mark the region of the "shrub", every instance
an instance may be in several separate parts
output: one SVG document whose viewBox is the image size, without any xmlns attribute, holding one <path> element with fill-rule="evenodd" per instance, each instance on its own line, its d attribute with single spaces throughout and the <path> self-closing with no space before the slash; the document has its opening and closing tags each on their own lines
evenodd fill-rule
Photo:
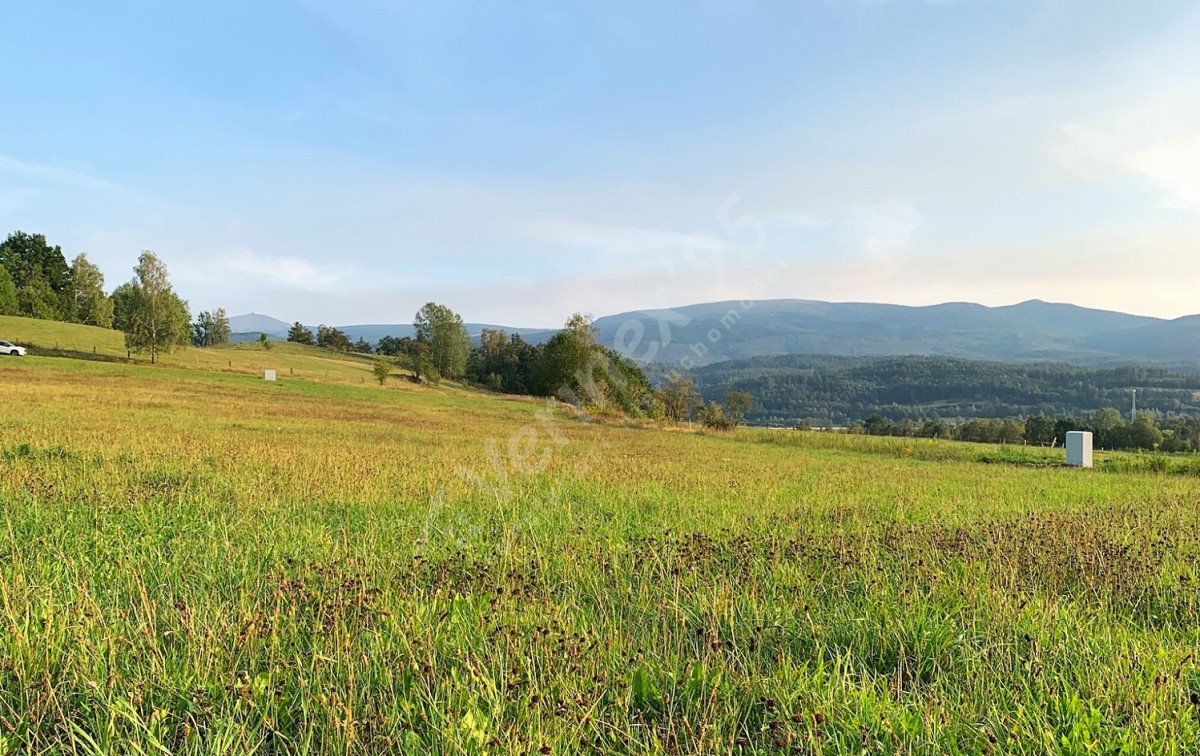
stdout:
<svg viewBox="0 0 1200 756">
<path fill-rule="evenodd" d="M 378 359 L 374 362 L 372 370 L 375 377 L 380 385 L 384 385 L 391 372 L 391 364 L 386 359 Z"/>
</svg>

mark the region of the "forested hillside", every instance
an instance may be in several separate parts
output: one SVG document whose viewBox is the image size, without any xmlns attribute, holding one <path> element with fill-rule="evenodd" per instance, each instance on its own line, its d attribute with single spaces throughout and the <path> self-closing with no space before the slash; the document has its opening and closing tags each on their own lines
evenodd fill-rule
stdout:
<svg viewBox="0 0 1200 756">
<path fill-rule="evenodd" d="M 705 399 L 718 399 L 730 391 L 747 391 L 754 397 L 754 406 L 746 420 L 758 424 L 791 424 L 800 420 L 822 425 L 838 425 L 879 415 L 895 420 L 907 419 L 1006 418 L 1031 415 L 1076 416 L 1104 407 L 1130 408 L 1132 400 L 1131 389 L 1136 389 L 1139 410 L 1167 413 L 1200 413 L 1200 376 L 1173 373 L 1156 368 L 1126 367 L 1097 369 L 1057 364 L 1013 364 L 935 357 L 846 358 L 842 357 L 789 355 L 717 363 L 692 371 L 698 387 Z"/>
</svg>

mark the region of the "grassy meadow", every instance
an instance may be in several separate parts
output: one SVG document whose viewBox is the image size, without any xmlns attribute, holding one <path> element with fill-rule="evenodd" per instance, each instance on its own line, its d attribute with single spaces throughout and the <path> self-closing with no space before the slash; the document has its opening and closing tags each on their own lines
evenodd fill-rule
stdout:
<svg viewBox="0 0 1200 756">
<path fill-rule="evenodd" d="M 4 337 L 35 342 L 38 356 L 0 361 L 0 753 L 1194 753 L 1200 750 L 1200 475 L 1167 473 L 1113 454 L 1094 472 L 1055 467 L 1049 454 L 961 444 L 758 430 L 719 435 L 584 420 L 541 402 L 395 380 L 372 386 L 369 362 L 287 347 L 186 350 L 155 366 L 125 363 L 122 343 L 60 323 L 38 337 L 31 322 L 0 318 Z M 281 369 L 276 385 L 254 376 L 264 366 Z"/>
<path fill-rule="evenodd" d="M 281 377 L 326 383 L 362 384 L 373 381 L 371 374 L 372 357 L 366 355 L 338 354 L 317 347 L 283 342 L 272 342 L 268 349 L 256 342 L 234 344 L 212 349 L 184 348 L 161 356 L 159 366 L 262 376 L 263 369 L 276 369 Z M 0 315 L 0 337 L 30 348 L 30 355 L 74 358 L 117 363 L 150 365 L 147 356 L 127 353 L 122 333 L 109 329 Z"/>
</svg>

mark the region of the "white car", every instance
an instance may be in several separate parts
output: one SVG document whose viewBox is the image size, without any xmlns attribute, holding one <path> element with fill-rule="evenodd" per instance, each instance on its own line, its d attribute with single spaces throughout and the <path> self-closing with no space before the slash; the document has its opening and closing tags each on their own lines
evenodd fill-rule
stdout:
<svg viewBox="0 0 1200 756">
<path fill-rule="evenodd" d="M 22 356 L 26 356 L 26 349 L 6 341 L 0 341 L 0 355 Z"/>
</svg>

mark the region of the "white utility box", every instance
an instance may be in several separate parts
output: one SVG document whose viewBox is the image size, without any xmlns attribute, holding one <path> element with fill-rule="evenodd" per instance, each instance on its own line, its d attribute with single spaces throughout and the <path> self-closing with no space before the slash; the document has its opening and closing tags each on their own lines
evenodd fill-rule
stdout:
<svg viewBox="0 0 1200 756">
<path fill-rule="evenodd" d="M 1093 433 L 1084 431 L 1073 431 L 1066 434 L 1066 465 L 1085 468 L 1093 468 Z"/>
</svg>

